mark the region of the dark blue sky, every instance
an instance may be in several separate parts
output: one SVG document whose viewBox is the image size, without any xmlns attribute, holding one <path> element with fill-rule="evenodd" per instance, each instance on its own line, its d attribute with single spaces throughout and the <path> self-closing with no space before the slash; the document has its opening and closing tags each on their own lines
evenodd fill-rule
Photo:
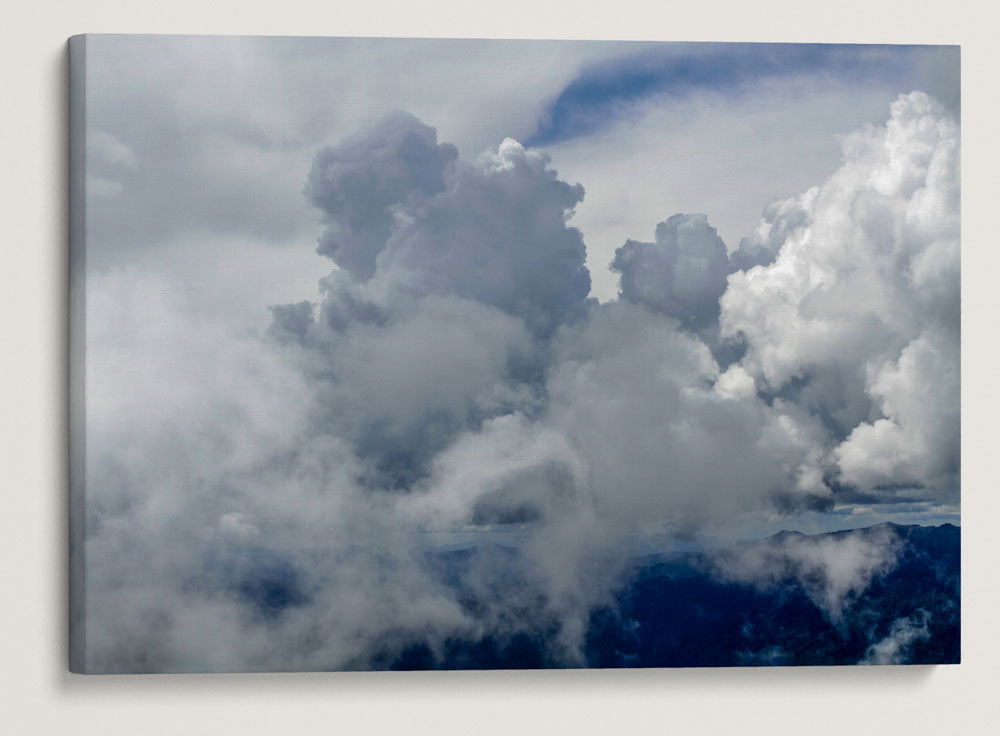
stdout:
<svg viewBox="0 0 1000 736">
<path fill-rule="evenodd" d="M 894 82 L 904 87 L 919 81 L 925 86 L 935 81 L 921 78 L 944 54 L 946 63 L 958 65 L 958 47 L 767 44 L 669 44 L 628 55 L 587 68 L 558 95 L 548 108 L 534 133 L 525 141 L 526 145 L 543 146 L 598 132 L 627 116 L 635 104 L 655 96 L 681 97 L 697 92 L 738 93 L 768 79 L 804 75 L 826 75 L 831 80 Z"/>
</svg>

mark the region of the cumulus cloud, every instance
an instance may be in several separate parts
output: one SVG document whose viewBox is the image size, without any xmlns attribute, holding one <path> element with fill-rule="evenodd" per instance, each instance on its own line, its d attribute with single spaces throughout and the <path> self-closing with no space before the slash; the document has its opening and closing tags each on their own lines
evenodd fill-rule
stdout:
<svg viewBox="0 0 1000 736">
<path fill-rule="evenodd" d="M 414 293 L 452 293 L 497 307 L 520 318 L 535 330 L 549 330 L 581 314 L 591 285 L 581 232 L 565 224 L 575 204 L 583 198 L 583 186 L 571 185 L 556 178 L 556 172 L 547 168 L 549 157 L 539 150 L 525 150 L 518 142 L 508 139 L 493 153 L 484 155 L 471 167 L 461 167 L 446 194 L 431 201 L 426 209 L 415 213 L 386 244 L 385 271 L 404 291 Z"/>
<path fill-rule="evenodd" d="M 726 280 L 730 266 L 725 244 L 709 224 L 706 215 L 686 215 L 678 214 L 657 225 L 654 243 L 630 241 L 616 251 L 611 269 L 621 274 L 621 297 L 629 301 L 639 303 L 677 318 L 683 325 L 695 328 L 704 328 L 716 321 L 719 313 L 719 299 L 726 288 Z"/>
<path fill-rule="evenodd" d="M 770 205 L 764 223 L 731 259 L 704 215 L 673 215 L 658 226 L 654 243 L 627 242 L 615 255 L 622 299 L 600 304 L 591 298 L 583 235 L 568 223 L 584 189 L 559 178 L 546 154 L 510 139 L 470 162 L 415 117 L 399 113 L 317 155 L 305 191 L 326 222 L 319 248 L 337 267 L 321 281 L 321 297 L 272 306 L 268 329 L 243 334 L 185 311 L 181 286 L 121 270 L 88 283 L 88 403 L 88 663 L 92 670 L 346 669 L 385 666 L 415 642 L 439 657 L 451 640 L 543 633 L 554 662 L 580 664 L 589 612 L 612 601 L 640 541 L 656 534 L 684 535 L 743 514 L 829 507 L 846 484 L 892 499 L 902 483 L 935 499 L 957 474 L 957 141 L 954 123 L 926 97 L 916 93 L 897 102 L 889 125 L 849 139 L 845 164 L 828 182 L 791 203 Z M 897 559 L 898 540 L 884 527 L 819 541 L 787 535 L 746 555 L 716 559 L 718 575 L 764 587 L 794 578 L 835 624 L 855 596 Z M 741 343 L 741 359 L 719 362 L 722 339 Z M 457 561 L 444 553 L 471 541 L 480 548 Z"/>
<path fill-rule="evenodd" d="M 443 190 L 445 173 L 457 157 L 457 149 L 449 144 L 437 145 L 435 131 L 407 113 L 397 113 L 384 118 L 370 131 L 320 152 L 315 159 L 306 188 L 306 196 L 324 212 L 328 227 L 320 242 L 319 252 L 359 278 L 367 279 L 374 275 L 376 258 L 384 246 L 392 227 L 392 208 L 398 205 L 418 206 L 420 202 Z"/>
<path fill-rule="evenodd" d="M 757 266 L 767 266 L 774 262 L 781 247 L 795 230 L 807 222 L 809 212 L 808 205 L 818 193 L 818 189 L 812 188 L 800 198 L 785 200 L 774 200 L 765 207 L 761 220 L 750 236 L 741 239 L 738 249 L 731 254 L 730 259 L 735 269 L 745 271 Z"/>
<path fill-rule="evenodd" d="M 844 140 L 844 164 L 828 181 L 794 201 L 771 204 L 757 233 L 734 255 L 745 268 L 731 275 L 720 305 L 722 334 L 747 345 L 741 365 L 765 391 L 793 399 L 821 419 L 839 441 L 827 458 L 832 479 L 886 499 L 902 488 L 910 496 L 955 500 L 958 486 L 959 328 L 959 140 L 957 123 L 929 96 L 916 92 L 895 101 L 886 127 L 865 129 Z"/>
<path fill-rule="evenodd" d="M 897 359 L 869 369 L 867 376 L 867 392 L 876 402 L 884 417 L 857 425 L 844 441 L 834 449 L 834 457 L 845 480 L 865 488 L 881 489 L 894 484 L 913 489 L 943 489 L 949 499 L 956 492 L 960 458 L 959 374 L 957 337 L 925 332 L 907 345 Z"/>
<path fill-rule="evenodd" d="M 436 143 L 435 131 L 407 114 L 390 115 L 366 135 L 319 154 L 306 191 L 332 225 L 321 240 L 320 251 L 367 285 L 367 300 L 394 308 L 389 302 L 435 294 L 477 301 L 521 318 L 535 331 L 549 331 L 581 314 L 591 285 L 581 233 L 565 223 L 583 196 L 583 187 L 558 180 L 545 152 L 525 148 L 511 138 L 471 163 L 455 161 L 455 147 Z M 334 275 L 327 287 L 342 294 L 356 287 Z"/>
<path fill-rule="evenodd" d="M 454 161 L 454 147 L 436 142 L 435 131 L 409 115 L 393 114 L 367 134 L 319 154 L 307 190 L 336 229 L 322 236 L 320 249 L 342 267 L 322 281 L 325 297 L 313 318 L 314 304 L 303 302 L 273 307 L 272 335 L 303 347 L 301 357 L 320 380 L 324 397 L 316 412 L 324 415 L 323 428 L 353 442 L 359 456 L 370 463 L 370 484 L 406 488 L 426 474 L 430 460 L 463 431 L 499 412 L 530 410 L 541 388 L 547 342 L 560 325 L 580 319 L 586 313 L 589 282 L 581 233 L 565 223 L 584 191 L 558 179 L 545 154 L 509 140 L 474 162 Z"/>
</svg>

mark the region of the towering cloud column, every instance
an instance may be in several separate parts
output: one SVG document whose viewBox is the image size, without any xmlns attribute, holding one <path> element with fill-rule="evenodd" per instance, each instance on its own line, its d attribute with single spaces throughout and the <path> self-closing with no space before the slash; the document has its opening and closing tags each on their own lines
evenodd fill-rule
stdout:
<svg viewBox="0 0 1000 736">
<path fill-rule="evenodd" d="M 959 366 L 960 210 L 959 131 L 957 123 L 926 94 L 915 92 L 897 99 L 886 127 L 866 129 L 844 139 L 844 164 L 827 182 L 796 200 L 771 206 L 753 244 L 748 241 L 742 251 L 775 252 L 774 260 L 733 274 L 721 302 L 722 334 L 743 339 L 748 347 L 740 366 L 755 379 L 760 390 L 793 398 L 822 419 L 838 441 L 828 454 L 828 481 L 880 500 L 911 498 L 956 502 L 959 476 Z M 772 242 L 771 233 L 781 234 L 781 243 Z"/>
</svg>

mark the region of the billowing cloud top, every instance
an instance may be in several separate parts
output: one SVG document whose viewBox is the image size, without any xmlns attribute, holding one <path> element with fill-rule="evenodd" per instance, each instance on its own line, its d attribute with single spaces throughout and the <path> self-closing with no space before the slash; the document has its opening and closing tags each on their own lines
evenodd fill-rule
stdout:
<svg viewBox="0 0 1000 736">
<path fill-rule="evenodd" d="M 583 188 L 560 181 L 548 167 L 549 156 L 509 139 L 474 163 L 456 162 L 456 149 L 448 144 L 437 145 L 435 131 L 408 114 L 400 113 L 385 118 L 372 132 L 319 153 L 309 179 L 307 195 L 322 209 L 329 226 L 318 249 L 361 282 L 377 277 L 368 290 L 389 300 L 398 296 L 453 295 L 493 306 L 518 317 L 536 330 L 550 330 L 567 320 L 580 315 L 590 288 L 589 272 L 584 265 L 585 249 L 580 232 L 565 225 L 574 205 L 583 198 Z"/>
<path fill-rule="evenodd" d="M 444 189 L 445 172 L 458 156 L 454 146 L 437 144 L 435 131 L 404 112 L 384 117 L 374 129 L 362 137 L 356 137 L 321 152 L 315 160 L 306 189 L 307 197 L 325 213 L 330 226 L 321 240 L 319 252 L 330 257 L 339 266 L 362 280 L 374 276 L 376 259 L 390 234 L 393 207 L 409 203 L 416 205 Z"/>
<path fill-rule="evenodd" d="M 682 215 L 678 213 L 656 227 L 655 244 L 630 241 L 617 250 L 610 268 L 621 274 L 621 295 L 625 300 L 643 304 L 669 315 L 692 327 L 706 327 L 718 319 L 719 299 L 726 288 L 726 280 L 730 267 L 725 245 L 703 215 Z"/>
<path fill-rule="evenodd" d="M 828 181 L 794 201 L 771 205 L 751 247 L 745 241 L 740 250 L 775 252 L 774 262 L 734 274 L 720 303 L 723 334 L 744 339 L 748 352 L 740 364 L 762 389 L 780 394 L 794 392 L 796 402 L 820 418 L 839 443 L 831 452 L 829 470 L 838 481 L 883 498 L 904 494 L 955 500 L 958 492 L 959 440 L 959 141 L 957 124 L 929 96 L 917 92 L 896 101 L 886 128 L 862 131 L 844 140 L 845 163 Z M 775 251 L 771 233 L 784 237 Z"/>
</svg>

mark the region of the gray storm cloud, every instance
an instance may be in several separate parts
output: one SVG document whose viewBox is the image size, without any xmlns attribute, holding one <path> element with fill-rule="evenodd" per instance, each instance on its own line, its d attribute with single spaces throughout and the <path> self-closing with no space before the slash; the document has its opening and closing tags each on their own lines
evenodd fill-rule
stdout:
<svg viewBox="0 0 1000 736">
<path fill-rule="evenodd" d="M 435 130 L 405 113 L 397 113 L 383 118 L 372 130 L 323 151 L 316 157 L 305 191 L 309 200 L 323 211 L 329 227 L 321 239 L 318 251 L 358 278 L 367 279 L 375 274 L 377 256 L 384 248 L 392 226 L 392 209 L 398 205 L 416 206 L 445 188 L 444 179 L 446 171 L 457 160 L 458 150 L 450 144 L 437 145 Z"/>
<path fill-rule="evenodd" d="M 266 336 L 232 335 L 223 324 L 200 323 L 183 311 L 183 290 L 120 271 L 93 280 L 92 321 L 88 397 L 99 410 L 88 415 L 88 656 L 93 670 L 366 668 L 418 641 L 438 652 L 450 638 L 548 631 L 555 660 L 578 663 L 589 611 L 610 601 L 643 534 L 689 534 L 723 519 L 837 504 L 844 493 L 890 503 L 901 494 L 947 503 L 957 495 L 958 128 L 930 98 L 916 92 L 895 102 L 888 125 L 847 139 L 844 165 L 829 180 L 791 203 L 769 205 L 761 225 L 731 258 L 703 215 L 674 215 L 658 226 L 654 243 L 628 242 L 615 254 L 622 298 L 602 305 L 591 297 L 583 235 L 567 223 L 584 189 L 559 179 L 545 153 L 506 139 L 495 151 L 466 162 L 428 126 L 406 114 L 393 114 L 367 132 L 318 153 L 305 189 L 327 227 L 318 246 L 338 267 L 321 281 L 322 299 L 274 306 Z M 758 558 L 719 565 L 731 578 L 769 586 L 776 575 L 798 576 L 831 620 L 895 557 L 891 538 L 847 537 L 825 548 L 790 539 Z M 445 579 L 436 550 L 471 538 L 483 543 L 462 574 L 461 584 L 481 605 L 471 609 Z M 739 360 L 718 363 L 720 339 L 739 346 Z"/>
<path fill-rule="evenodd" d="M 931 617 L 924 611 L 920 610 L 912 616 L 898 619 L 892 623 L 889 634 L 884 638 L 872 644 L 867 651 L 865 657 L 858 663 L 864 665 L 893 665 L 904 664 L 910 647 L 915 643 L 930 637 L 928 625 Z"/>
<path fill-rule="evenodd" d="M 546 154 L 509 139 L 472 163 L 457 161 L 454 146 L 436 143 L 435 131 L 408 114 L 398 112 L 382 121 L 372 132 L 319 153 L 310 176 L 306 194 L 321 208 L 329 227 L 321 239 L 319 250 L 356 278 L 367 282 L 371 301 L 392 308 L 392 300 L 418 298 L 430 294 L 459 297 L 489 305 L 523 320 L 534 331 L 549 331 L 582 314 L 590 288 L 590 275 L 584 264 L 586 254 L 581 232 L 565 224 L 583 195 L 583 187 L 558 180 Z"/>
<path fill-rule="evenodd" d="M 621 274 L 620 286 L 622 299 L 646 306 L 677 318 L 681 323 L 694 328 L 708 327 L 719 316 L 719 299 L 725 290 L 730 264 L 725 245 L 703 215 L 686 215 L 678 214 L 657 225 L 654 243 L 630 241 L 617 250 L 610 268 Z"/>
</svg>

